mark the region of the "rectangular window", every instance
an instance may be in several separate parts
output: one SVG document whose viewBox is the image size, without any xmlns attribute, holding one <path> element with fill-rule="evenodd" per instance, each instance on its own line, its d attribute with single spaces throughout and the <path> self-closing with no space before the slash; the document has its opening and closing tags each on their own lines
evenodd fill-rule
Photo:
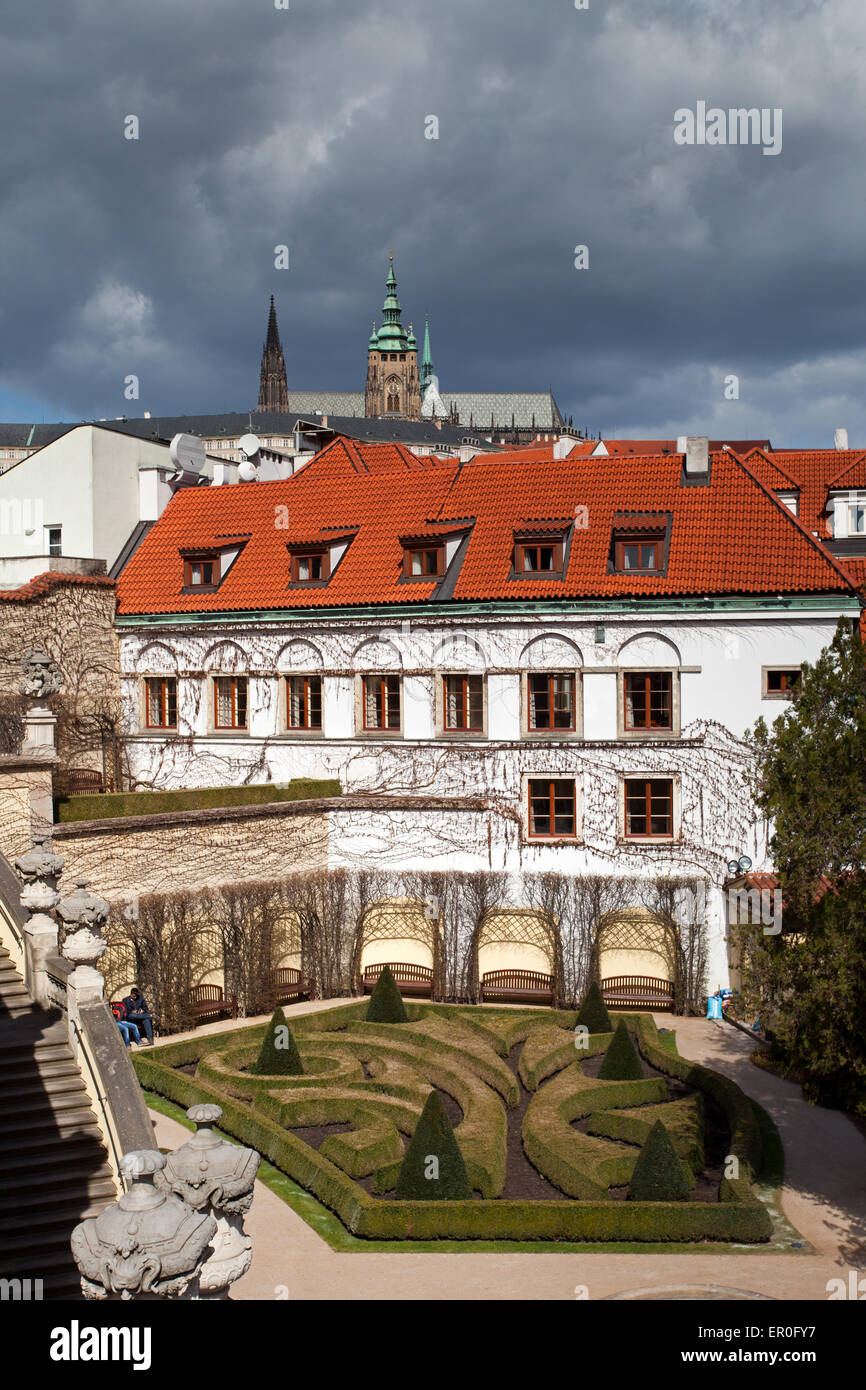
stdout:
<svg viewBox="0 0 866 1390">
<path fill-rule="evenodd" d="M 528 707 L 528 730 L 570 731 L 575 729 L 575 679 L 573 675 L 555 674 L 532 674 L 527 677 Z"/>
<path fill-rule="evenodd" d="M 50 527 L 48 530 L 48 552 L 49 556 L 60 556 L 62 553 L 62 527 Z"/>
<path fill-rule="evenodd" d="M 647 730 L 672 731 L 672 674 L 668 672 L 648 673 L 629 672 L 624 675 L 624 726 L 626 730 Z"/>
<path fill-rule="evenodd" d="M 851 498 L 848 508 L 848 532 L 850 536 L 866 533 L 866 494 L 862 495 L 857 494 Z"/>
<path fill-rule="evenodd" d="M 515 569 L 522 574 L 562 574 L 563 545 L 561 539 L 551 538 L 550 540 L 519 543 L 516 548 L 515 559 Z"/>
<path fill-rule="evenodd" d="M 404 576 L 412 578 L 422 578 L 435 577 L 444 573 L 445 567 L 445 550 L 443 545 L 406 549 L 404 553 Z"/>
<path fill-rule="evenodd" d="M 295 729 L 322 730 L 322 679 L 318 676 L 293 676 L 287 678 L 287 700 L 288 728 Z"/>
<path fill-rule="evenodd" d="M 662 569 L 663 539 L 624 538 L 615 540 L 615 569 L 619 572 L 658 572 Z"/>
<path fill-rule="evenodd" d="M 325 549 L 306 553 L 293 555 L 291 563 L 292 582 L 300 584 L 326 582 L 329 576 L 329 551 Z"/>
<path fill-rule="evenodd" d="M 146 705 L 146 728 L 177 728 L 177 682 L 175 677 L 148 677 L 145 683 Z"/>
<path fill-rule="evenodd" d="M 384 676 L 373 675 L 364 677 L 364 730 L 400 730 L 400 677 L 395 675 Z"/>
<path fill-rule="evenodd" d="M 248 685 L 246 677 L 215 677 L 214 682 L 215 703 L 214 707 L 215 717 L 214 721 L 216 729 L 245 729 L 247 725 L 247 695 Z"/>
<path fill-rule="evenodd" d="M 673 834 L 673 781 L 669 778 L 641 779 L 625 780 L 625 838 L 671 838 Z"/>
<path fill-rule="evenodd" d="M 529 779 L 528 788 L 529 814 L 528 831 L 530 838 L 576 837 L 576 787 L 573 779 L 545 779 Z"/>
<path fill-rule="evenodd" d="M 184 559 L 184 586 L 188 588 L 198 588 L 205 589 L 217 587 L 219 568 L 218 558 L 214 556 L 208 557 L 192 557 Z"/>
<path fill-rule="evenodd" d="M 446 731 L 456 731 L 481 732 L 483 728 L 483 678 L 479 675 L 448 675 L 443 678 L 444 696 L 444 727 Z"/>
<path fill-rule="evenodd" d="M 790 669 L 765 669 L 765 687 L 764 694 L 790 697 L 799 684 L 802 673 L 800 667 Z"/>
</svg>

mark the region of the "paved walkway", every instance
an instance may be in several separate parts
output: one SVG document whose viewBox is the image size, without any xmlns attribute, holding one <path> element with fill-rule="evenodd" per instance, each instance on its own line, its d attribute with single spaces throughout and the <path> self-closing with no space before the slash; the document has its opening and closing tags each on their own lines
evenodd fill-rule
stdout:
<svg viewBox="0 0 866 1390">
<path fill-rule="evenodd" d="M 825 1301 L 827 1280 L 843 1277 L 853 1268 L 866 1277 L 866 1140 L 843 1114 L 806 1105 L 796 1086 L 756 1067 L 749 1060 L 751 1041 L 727 1025 L 680 1017 L 674 1021 L 680 1054 L 710 1065 L 731 1076 L 771 1113 L 783 1137 L 787 1162 L 783 1204 L 785 1212 L 815 1252 L 765 1255 L 750 1253 L 698 1254 L 423 1254 L 334 1252 L 309 1226 L 261 1182 L 245 1224 L 254 1241 L 251 1271 L 232 1288 L 236 1299 L 445 1300 L 603 1299 L 642 1290 L 699 1290 L 692 1297 L 705 1297 L 713 1289 L 722 1298 L 749 1296 Z M 154 1116 L 158 1144 L 172 1148 L 185 1141 L 189 1131 L 164 1116 Z M 310 1011 L 316 1004 L 293 1006 L 287 1014 Z M 671 1026 L 670 1016 L 657 1016 L 660 1026 Z M 208 1031 L 226 1031 L 226 1025 L 216 1023 Z"/>
</svg>

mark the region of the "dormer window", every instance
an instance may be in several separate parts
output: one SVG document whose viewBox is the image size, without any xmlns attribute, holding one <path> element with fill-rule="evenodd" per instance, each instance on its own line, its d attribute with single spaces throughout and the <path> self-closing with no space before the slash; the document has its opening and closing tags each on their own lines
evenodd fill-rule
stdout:
<svg viewBox="0 0 866 1390">
<path fill-rule="evenodd" d="M 445 544 L 432 544 L 418 547 L 407 547 L 404 551 L 404 577 L 412 579 L 433 579 L 445 573 Z"/>
<path fill-rule="evenodd" d="M 514 568 L 518 575 L 535 576 L 540 575 L 561 576 L 563 569 L 563 555 L 564 545 L 562 536 L 550 536 L 542 538 L 533 538 L 529 537 L 518 539 L 515 548 Z"/>
<path fill-rule="evenodd" d="M 189 556 L 184 558 L 184 588 L 204 590 L 216 588 L 219 582 L 220 574 L 220 557 L 216 554 Z"/>
<path fill-rule="evenodd" d="M 617 537 L 615 544 L 615 568 L 617 572 L 659 573 L 663 568 L 663 555 L 664 541 L 662 537 L 633 536 L 635 537 Z"/>
<path fill-rule="evenodd" d="M 849 537 L 866 533 L 866 493 L 850 495 L 848 505 L 848 529 Z"/>
<path fill-rule="evenodd" d="M 327 547 L 293 554 L 291 558 L 291 570 L 292 582 L 298 584 L 314 584 L 327 582 L 330 574 L 330 553 Z"/>
</svg>

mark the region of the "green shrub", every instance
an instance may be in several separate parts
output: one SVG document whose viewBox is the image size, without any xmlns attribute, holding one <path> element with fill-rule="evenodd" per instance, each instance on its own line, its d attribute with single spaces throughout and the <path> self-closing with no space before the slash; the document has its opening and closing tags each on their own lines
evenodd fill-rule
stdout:
<svg viewBox="0 0 866 1390">
<path fill-rule="evenodd" d="M 278 1007 L 273 1014 L 256 1062 L 250 1068 L 256 1075 L 289 1075 L 294 1076 L 303 1074 L 303 1065 L 291 1030 L 287 1024 L 282 1010 Z"/>
<path fill-rule="evenodd" d="M 584 1026 L 588 1029 L 590 1034 L 601 1033 L 609 1033 L 613 1031 L 613 1026 L 598 983 L 594 981 L 590 986 L 581 1005 L 576 1022 L 576 1026 Z"/>
<path fill-rule="evenodd" d="M 620 1019 L 604 1057 L 599 1074 L 599 1080 L 637 1080 L 643 1078 L 643 1068 L 624 1020 Z"/>
<path fill-rule="evenodd" d="M 433 1089 L 428 1097 L 407 1149 L 400 1172 L 395 1195 L 397 1200 L 471 1200 L 472 1192 L 463 1158 L 439 1092 Z"/>
<path fill-rule="evenodd" d="M 57 820 L 63 823 L 115 818 L 247 805 L 254 805 L 338 796 L 342 789 L 339 781 L 331 779 L 295 779 L 287 785 L 263 784 L 241 787 L 221 787 L 190 790 L 129 792 L 71 796 L 57 799 Z"/>
<path fill-rule="evenodd" d="M 366 1021 L 380 1023 L 403 1023 L 407 1021 L 407 1015 L 403 1000 L 389 966 L 385 965 L 372 992 L 366 1014 Z"/>
<path fill-rule="evenodd" d="M 663 1123 L 659 1119 L 653 1126 L 635 1164 L 629 1186 L 628 1199 L 635 1201 L 678 1201 L 687 1199 L 691 1188 L 688 1176 L 675 1150 L 670 1137 Z"/>
</svg>

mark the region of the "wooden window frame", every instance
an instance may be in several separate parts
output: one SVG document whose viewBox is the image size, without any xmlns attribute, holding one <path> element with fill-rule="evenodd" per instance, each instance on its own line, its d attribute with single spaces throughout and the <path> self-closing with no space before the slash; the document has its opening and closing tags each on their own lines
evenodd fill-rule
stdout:
<svg viewBox="0 0 866 1390">
<path fill-rule="evenodd" d="M 249 728 L 249 678 L 245 675 L 213 675 L 213 727 L 216 732 L 246 732 Z M 231 713 L 232 723 L 227 725 L 219 723 L 219 692 L 218 683 L 221 679 L 231 682 Z M 240 681 L 244 682 L 245 690 L 244 711 L 246 721 L 242 724 L 237 722 L 238 692 L 238 685 Z"/>
<path fill-rule="evenodd" d="M 570 671 L 555 671 L 525 671 L 525 731 L 527 735 L 564 736 L 578 733 L 577 719 L 578 715 L 578 685 L 576 672 Z M 571 723 L 567 726 L 558 726 L 553 723 L 543 726 L 532 725 L 532 693 L 531 684 L 533 680 L 548 680 L 548 699 L 551 720 L 554 712 L 553 687 L 554 681 L 563 679 L 571 682 Z"/>
<path fill-rule="evenodd" d="M 623 670 L 622 677 L 621 712 L 622 729 L 625 734 L 639 734 L 644 736 L 674 734 L 676 723 L 674 692 L 674 674 L 671 670 Z M 629 682 L 642 680 L 645 684 L 645 693 L 647 717 L 649 721 L 651 708 L 651 685 L 653 678 L 666 678 L 668 683 L 669 721 L 667 725 L 660 725 L 649 722 L 642 724 L 629 724 L 628 713 Z"/>
<path fill-rule="evenodd" d="M 656 776 L 644 775 L 623 777 L 623 838 L 628 841 L 640 843 L 648 841 L 661 842 L 670 842 L 676 839 L 676 784 L 673 776 Z M 648 827 L 652 819 L 652 783 L 667 783 L 670 788 L 670 831 L 661 833 L 648 830 L 642 833 L 629 831 L 629 788 L 637 784 L 644 784 L 644 812 Z"/>
<path fill-rule="evenodd" d="M 178 699 L 177 676 L 168 676 L 155 675 L 144 677 L 144 727 L 148 730 L 155 730 L 176 731 L 178 727 L 177 708 Z M 150 717 L 150 686 L 157 683 L 160 685 L 159 700 L 162 721 L 158 723 L 152 723 Z M 175 718 L 173 722 L 169 722 L 167 717 L 170 703 L 167 691 L 168 684 L 174 685 L 173 701 Z"/>
<path fill-rule="evenodd" d="M 324 690 L 323 677 L 317 673 L 293 673 L 285 676 L 286 714 L 286 731 L 292 733 L 308 733 L 319 734 L 323 732 L 324 714 Z M 292 686 L 295 681 L 303 681 L 303 695 L 304 723 L 292 724 Z M 319 724 L 310 723 L 310 687 L 313 682 L 318 682 L 319 716 Z"/>
<path fill-rule="evenodd" d="M 780 699 L 791 700 L 802 676 L 802 667 L 764 666 L 762 670 L 762 699 L 778 700 Z M 770 676 L 775 675 L 788 676 L 796 672 L 799 679 L 790 686 L 785 685 L 779 689 L 770 689 Z"/>
<path fill-rule="evenodd" d="M 578 824 L 578 798 L 577 783 L 576 778 L 543 776 L 541 777 L 528 777 L 526 787 L 527 823 L 527 839 L 536 842 L 547 842 L 560 840 L 573 841 L 579 839 Z M 566 784 L 571 786 L 571 807 L 572 829 L 568 832 L 555 829 L 557 792 L 555 790 L 556 784 Z M 539 784 L 547 786 L 548 812 L 551 830 L 545 833 L 533 831 L 533 801 L 540 798 L 533 796 L 533 788 Z"/>
<path fill-rule="evenodd" d="M 664 572 L 664 555 L 665 537 L 661 535 L 643 534 L 629 535 L 621 534 L 615 535 L 614 558 L 614 568 L 616 573 L 632 575 L 658 575 Z M 655 564 L 651 567 L 625 567 L 625 547 L 635 545 L 652 547 Z"/>
<path fill-rule="evenodd" d="M 185 555 L 183 559 L 183 586 L 185 591 L 192 592 L 207 592 L 216 590 L 219 586 L 220 578 L 220 556 L 218 552 L 202 552 L 201 554 Z M 206 564 L 211 564 L 211 580 L 207 583 L 194 583 L 192 577 L 192 567 Z"/>
<path fill-rule="evenodd" d="M 402 698 L 402 677 L 395 672 L 372 673 L 368 672 L 361 677 L 361 726 L 364 733 L 372 733 L 380 735 L 395 735 L 400 733 L 402 729 L 403 703 Z M 381 725 L 370 725 L 367 721 L 368 697 L 368 682 L 379 682 L 383 716 L 387 722 L 388 712 L 388 694 L 387 685 L 388 681 L 395 681 L 397 685 L 398 717 L 397 725 L 390 725 L 386 722 Z"/>
<path fill-rule="evenodd" d="M 515 538 L 514 559 L 514 573 L 521 578 L 555 578 L 563 576 L 565 539 L 560 533 L 541 537 L 528 535 Z M 549 548 L 552 552 L 553 564 L 550 569 L 526 569 L 526 551 L 538 551 Z"/>
<path fill-rule="evenodd" d="M 291 552 L 290 580 L 291 584 L 303 587 L 310 587 L 326 584 L 330 577 L 330 547 L 311 547 L 306 549 Z M 301 561 L 319 559 L 321 566 L 320 578 L 302 578 L 299 573 Z"/>
<path fill-rule="evenodd" d="M 453 673 L 449 672 L 442 675 L 441 680 L 442 717 L 441 724 L 442 732 L 447 735 L 470 736 L 484 735 L 486 726 L 485 682 L 483 674 L 476 672 L 463 672 Z M 462 715 L 466 722 L 461 726 L 448 724 L 449 712 L 449 681 L 462 681 L 461 705 Z M 469 681 L 477 681 L 480 685 L 480 724 L 476 727 L 469 724 L 470 698 Z"/>
<path fill-rule="evenodd" d="M 429 582 L 442 577 L 446 569 L 446 551 L 444 543 L 433 542 L 426 544 L 417 544 L 404 547 L 403 568 L 403 577 L 408 580 L 419 582 Z M 412 561 L 415 554 L 436 553 L 436 569 L 430 573 L 415 574 L 412 570 Z"/>
</svg>

